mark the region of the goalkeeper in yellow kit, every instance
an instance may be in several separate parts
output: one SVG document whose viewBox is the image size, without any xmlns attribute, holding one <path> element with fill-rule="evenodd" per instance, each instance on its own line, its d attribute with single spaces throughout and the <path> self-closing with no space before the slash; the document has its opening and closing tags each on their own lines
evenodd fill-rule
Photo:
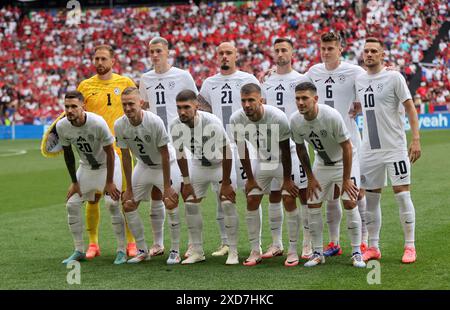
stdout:
<svg viewBox="0 0 450 310">
<path fill-rule="evenodd" d="M 135 84 L 130 78 L 113 73 L 112 70 L 115 62 L 114 57 L 114 51 L 110 45 L 100 45 L 95 48 L 95 52 L 93 61 L 97 74 L 90 78 L 82 81 L 77 88 L 83 95 L 85 99 L 85 109 L 90 112 L 93 112 L 103 117 L 106 121 L 113 135 L 114 135 L 114 122 L 124 114 L 121 102 L 121 94 L 124 89 L 131 86 L 135 88 Z M 88 202 L 86 210 L 86 224 L 89 235 L 89 247 L 86 253 L 86 258 L 90 259 L 100 255 L 100 249 L 98 243 L 98 229 L 100 216 L 99 207 L 99 203 L 92 203 Z M 126 232 L 128 244 L 127 251 L 127 256 L 137 256 L 137 251 L 135 241 L 127 226 Z M 121 158 L 120 149 L 115 146 L 115 149 Z M 123 189 L 126 189 L 126 181 L 123 177 Z M 100 196 L 101 192 L 96 195 Z"/>
</svg>

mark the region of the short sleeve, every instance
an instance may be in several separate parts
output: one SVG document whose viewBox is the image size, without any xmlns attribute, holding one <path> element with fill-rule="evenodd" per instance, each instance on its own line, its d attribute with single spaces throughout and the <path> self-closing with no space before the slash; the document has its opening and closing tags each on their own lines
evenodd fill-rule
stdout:
<svg viewBox="0 0 450 310">
<path fill-rule="evenodd" d="M 279 141 L 281 142 L 286 140 L 290 138 L 291 134 L 290 131 L 289 122 L 286 115 L 283 113 L 279 118 Z"/>
<path fill-rule="evenodd" d="M 170 138 L 165 128 L 163 121 L 158 117 L 156 123 L 155 121 L 156 127 L 156 133 L 157 131 L 156 138 L 157 146 L 160 147 L 167 145 L 170 141 Z"/>
<path fill-rule="evenodd" d="M 332 114 L 333 118 L 332 119 L 336 141 L 339 143 L 345 142 L 345 141 L 350 139 L 350 135 L 342 117 L 339 112 L 335 111 L 337 112 Z"/>
<path fill-rule="evenodd" d="M 407 100 L 412 98 L 405 79 L 400 73 L 396 72 L 395 78 L 396 76 L 394 87 L 395 94 L 399 100 L 400 103 L 404 103 Z"/>
<path fill-rule="evenodd" d="M 115 139 L 114 138 L 110 131 L 108 126 L 106 122 L 103 118 L 99 118 L 100 129 L 99 136 L 101 142 L 103 147 L 106 146 L 113 144 Z"/>
<path fill-rule="evenodd" d="M 148 93 L 147 95 L 146 87 L 145 83 L 144 78 L 141 78 L 141 80 L 139 84 L 139 90 L 141 99 L 145 102 L 149 102 Z"/>
<path fill-rule="evenodd" d="M 123 133 L 122 126 L 120 126 L 120 119 L 119 119 L 115 122 L 114 127 L 114 128 L 116 139 L 116 146 L 122 149 L 125 149 L 129 147 L 123 138 Z"/>
<path fill-rule="evenodd" d="M 57 122 L 56 127 L 56 131 L 58 135 L 59 142 L 61 145 L 62 146 L 70 146 L 71 144 L 66 137 L 64 132 L 62 120 L 61 120 Z"/>
<path fill-rule="evenodd" d="M 298 122 L 297 116 L 296 118 L 294 113 L 294 116 L 290 119 L 291 137 L 293 141 L 297 144 L 304 144 L 304 139 L 301 135 L 300 131 L 296 123 L 297 122 Z"/>
</svg>

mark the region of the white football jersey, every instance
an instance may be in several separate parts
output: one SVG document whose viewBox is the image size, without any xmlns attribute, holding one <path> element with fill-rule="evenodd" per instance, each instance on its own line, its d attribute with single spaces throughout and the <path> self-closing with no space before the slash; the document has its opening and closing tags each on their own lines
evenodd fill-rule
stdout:
<svg viewBox="0 0 450 310">
<path fill-rule="evenodd" d="M 359 74 L 365 73 L 365 70 L 359 66 L 344 62 L 341 62 L 339 66 L 334 70 L 330 71 L 326 69 L 325 64 L 317 64 L 311 67 L 306 74 L 311 80 L 317 88 L 319 104 L 326 104 L 338 110 L 342 117 L 351 135 L 352 142 L 355 147 L 359 149 L 361 142 L 360 135 L 355 120 L 349 117 L 349 112 L 354 102 L 359 100 L 356 94 L 355 82 L 356 78 Z"/>
<path fill-rule="evenodd" d="M 143 118 L 141 123 L 137 126 L 132 125 L 126 115 L 124 115 L 116 121 L 114 126 L 116 138 L 116 145 L 121 148 L 129 148 L 139 161 L 145 165 L 153 167 L 160 167 L 162 162 L 159 148 L 169 143 L 170 139 L 168 135 L 163 122 L 162 119 L 155 114 L 149 111 L 143 111 Z"/>
<path fill-rule="evenodd" d="M 316 156 L 317 163 L 322 166 L 343 166 L 342 158 L 343 159 L 341 143 L 350 139 L 350 135 L 348 131 L 341 115 L 337 110 L 325 105 L 319 105 L 318 115 L 314 120 L 310 121 L 305 120 L 303 115 L 298 112 L 294 113 L 290 120 L 291 131 L 294 142 L 298 144 L 303 144 L 305 140 L 313 146 Z"/>
<path fill-rule="evenodd" d="M 370 75 L 366 73 L 359 75 L 356 81 L 356 86 L 364 117 L 364 122 L 362 148 L 362 152 L 404 151 L 407 150 L 407 145 L 404 124 L 405 111 L 402 103 L 412 98 L 404 77 L 399 72 L 383 69 L 379 73 Z"/>
<path fill-rule="evenodd" d="M 201 88 L 200 93 L 209 103 L 212 109 L 212 113 L 222 120 L 225 127 L 229 122 L 232 113 L 241 108 L 241 101 L 240 90 L 243 85 L 251 83 L 259 84 L 258 80 L 251 74 L 241 71 L 237 71 L 230 75 L 224 75 L 219 73 L 206 79 L 203 83 Z"/>
<path fill-rule="evenodd" d="M 157 74 L 154 69 L 142 75 L 139 86 L 141 97 L 145 102 L 149 102 L 150 111 L 158 115 L 163 121 L 166 127 L 167 127 L 170 121 L 178 116 L 176 105 L 176 96 L 183 90 L 189 89 L 198 94 L 198 92 L 194 80 L 189 72 L 172 66 L 168 71 L 162 74 Z"/>
<path fill-rule="evenodd" d="M 297 107 L 295 99 L 295 87 L 299 84 L 303 82 L 311 82 L 305 75 L 301 74 L 294 70 L 293 69 L 290 73 L 281 75 L 276 73 L 272 73 L 262 86 L 262 95 L 266 100 L 266 104 L 274 106 L 286 113 L 286 115 L 291 115 L 297 111 Z"/>
<path fill-rule="evenodd" d="M 213 114 L 201 111 L 197 111 L 198 115 L 194 128 L 190 128 L 185 124 L 181 122 L 179 118 L 174 119 L 170 126 L 170 132 L 173 142 L 173 146 L 181 152 L 183 149 L 187 149 L 191 156 L 193 165 L 207 167 L 216 166 L 222 162 L 223 156 L 222 151 L 224 146 L 230 143 L 228 136 L 220 119 Z"/>
<path fill-rule="evenodd" d="M 264 109 L 263 117 L 257 122 L 252 122 L 246 115 L 243 109 L 241 109 L 233 113 L 230 119 L 234 139 L 239 143 L 245 140 L 249 142 L 257 151 L 258 159 L 262 161 L 272 161 L 281 162 L 281 153 L 279 147 L 279 143 L 290 138 L 289 122 L 286 115 L 279 109 L 269 105 L 263 105 Z"/>
<path fill-rule="evenodd" d="M 86 116 L 86 121 L 84 125 L 80 127 L 73 126 L 67 118 L 63 118 L 57 122 L 56 128 L 61 146 L 66 146 L 73 145 L 76 149 L 80 158 L 80 165 L 88 169 L 95 170 L 101 168 L 106 168 L 106 154 L 103 149 L 103 147 L 114 143 L 114 139 L 105 120 L 100 116 L 94 113 L 89 112 L 85 112 Z"/>
</svg>

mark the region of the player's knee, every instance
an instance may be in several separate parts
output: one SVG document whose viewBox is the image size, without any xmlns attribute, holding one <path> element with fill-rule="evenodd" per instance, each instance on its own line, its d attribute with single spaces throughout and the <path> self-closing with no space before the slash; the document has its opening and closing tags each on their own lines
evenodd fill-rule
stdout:
<svg viewBox="0 0 450 310">
<path fill-rule="evenodd" d="M 281 195 L 281 191 L 272 191 L 269 196 L 269 202 L 272 203 L 277 203 L 281 202 L 282 197 Z"/>
<path fill-rule="evenodd" d="M 364 189 L 360 189 L 358 195 L 357 201 L 358 199 L 358 201 L 363 199 L 365 195 L 365 191 Z"/>
<path fill-rule="evenodd" d="M 154 185 L 151 192 L 151 196 L 152 200 L 162 200 L 162 192 L 155 186 Z"/>
<path fill-rule="evenodd" d="M 393 190 L 395 194 L 401 193 L 402 192 L 409 191 L 409 185 L 400 185 L 396 186 L 393 186 Z"/>
<path fill-rule="evenodd" d="M 296 207 L 295 201 L 295 197 L 288 195 L 283 195 L 283 204 L 286 210 L 291 211 L 293 211 Z"/>
<path fill-rule="evenodd" d="M 357 206 L 356 201 L 350 200 L 343 200 L 343 203 L 344 209 L 349 210 L 353 209 Z"/>
<path fill-rule="evenodd" d="M 247 208 L 250 210 L 254 210 L 258 209 L 261 199 L 260 200 L 259 196 L 252 195 L 248 195 L 247 198 Z"/>
<path fill-rule="evenodd" d="M 131 200 L 126 200 L 128 201 L 123 202 L 123 208 L 124 212 L 132 212 L 136 210 L 137 210 L 138 206 L 136 203 Z"/>
</svg>

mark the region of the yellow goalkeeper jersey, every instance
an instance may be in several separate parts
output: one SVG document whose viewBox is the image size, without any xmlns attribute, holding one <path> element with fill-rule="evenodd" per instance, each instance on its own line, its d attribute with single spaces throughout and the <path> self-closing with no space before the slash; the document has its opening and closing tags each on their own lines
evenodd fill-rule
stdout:
<svg viewBox="0 0 450 310">
<path fill-rule="evenodd" d="M 128 87 L 136 87 L 135 83 L 130 78 L 113 73 L 112 78 L 108 80 L 100 80 L 97 75 L 82 81 L 79 85 L 77 90 L 81 92 L 85 99 L 85 109 L 89 112 L 95 113 L 103 117 L 107 123 L 113 135 L 114 135 L 114 124 L 116 120 L 124 114 L 121 101 L 121 94 L 124 89 Z"/>
</svg>

